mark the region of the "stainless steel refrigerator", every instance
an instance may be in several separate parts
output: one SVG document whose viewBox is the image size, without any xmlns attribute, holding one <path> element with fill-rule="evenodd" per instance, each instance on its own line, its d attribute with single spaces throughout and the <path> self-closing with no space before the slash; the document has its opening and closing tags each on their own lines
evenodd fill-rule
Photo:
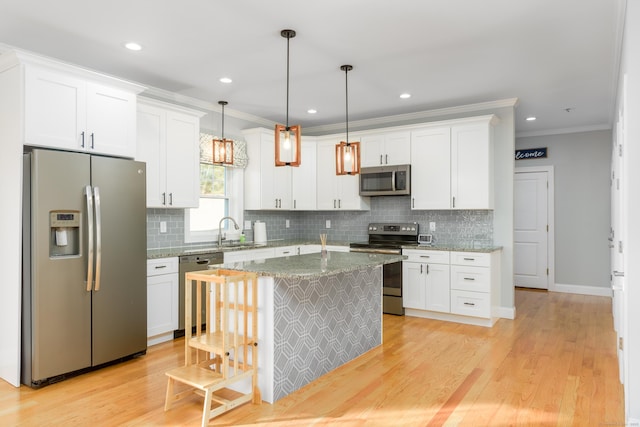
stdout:
<svg viewBox="0 0 640 427">
<path fill-rule="evenodd" d="M 23 295 L 21 380 L 26 385 L 37 387 L 63 379 L 69 375 L 146 352 L 146 221 L 145 164 L 131 160 L 49 150 L 35 149 L 24 155 L 23 236 Z"/>
</svg>

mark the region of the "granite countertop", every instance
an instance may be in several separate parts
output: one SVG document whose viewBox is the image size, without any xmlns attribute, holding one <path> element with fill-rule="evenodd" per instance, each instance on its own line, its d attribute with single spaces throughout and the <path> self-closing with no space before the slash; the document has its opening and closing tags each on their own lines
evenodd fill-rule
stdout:
<svg viewBox="0 0 640 427">
<path fill-rule="evenodd" d="M 490 253 L 495 251 L 502 250 L 502 246 L 492 246 L 483 245 L 474 247 L 465 245 L 440 244 L 428 245 L 422 245 L 415 243 L 417 244 L 405 245 L 402 246 L 403 249 L 435 250 L 442 251 L 467 252 Z"/>
<path fill-rule="evenodd" d="M 319 239 L 315 241 L 307 240 L 275 240 L 269 241 L 265 244 L 256 244 L 252 242 L 225 244 L 219 246 L 215 243 L 210 243 L 203 245 L 194 245 L 163 248 L 147 249 L 147 258 L 150 259 L 189 255 L 195 255 L 216 252 L 229 252 L 243 250 L 301 245 L 309 245 L 313 244 L 320 245 Z M 349 242 L 328 242 L 328 246 L 349 246 Z"/>
<path fill-rule="evenodd" d="M 266 276 L 280 278 L 310 278 L 336 274 L 401 261 L 407 257 L 400 255 L 374 254 L 346 252 L 333 252 L 329 251 L 325 257 L 318 253 L 250 261 L 221 264 L 208 267 L 212 269 L 219 268 L 242 271 L 254 272 L 261 276 Z"/>
</svg>

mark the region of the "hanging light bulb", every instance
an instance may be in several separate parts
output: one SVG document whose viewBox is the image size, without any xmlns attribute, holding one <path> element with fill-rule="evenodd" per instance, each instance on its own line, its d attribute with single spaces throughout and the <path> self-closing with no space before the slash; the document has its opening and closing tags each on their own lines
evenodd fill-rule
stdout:
<svg viewBox="0 0 640 427">
<path fill-rule="evenodd" d="M 286 99 L 286 120 L 285 125 L 275 124 L 275 166 L 299 166 L 301 162 L 301 156 L 300 152 L 301 146 L 301 127 L 298 125 L 290 126 L 288 121 L 289 117 L 289 43 L 290 39 L 296 36 L 295 30 L 286 29 L 281 31 L 281 36 L 287 38 L 287 58 Z"/>
<path fill-rule="evenodd" d="M 233 165 L 233 140 L 229 140 L 224 138 L 224 107 L 229 103 L 226 101 L 218 101 L 218 103 L 222 108 L 222 126 L 221 130 L 222 138 L 218 139 L 214 138 L 212 142 L 213 144 L 213 163 L 225 165 Z"/>
<path fill-rule="evenodd" d="M 350 65 L 343 65 L 339 68 L 345 72 L 346 114 L 346 141 L 343 141 L 336 145 L 336 175 L 354 175 L 360 173 L 360 142 L 349 142 L 349 134 L 348 101 L 348 84 L 347 73 L 354 68 Z"/>
</svg>

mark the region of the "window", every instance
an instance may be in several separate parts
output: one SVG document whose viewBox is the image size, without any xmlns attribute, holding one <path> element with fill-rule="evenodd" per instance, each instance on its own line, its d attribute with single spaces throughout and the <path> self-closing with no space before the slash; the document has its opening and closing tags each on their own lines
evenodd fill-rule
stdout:
<svg viewBox="0 0 640 427">
<path fill-rule="evenodd" d="M 219 233 L 218 227 L 221 217 L 231 216 L 242 226 L 242 190 L 243 178 L 242 169 L 230 168 L 200 162 L 200 199 L 199 208 L 185 209 L 185 242 L 199 242 L 216 241 Z M 224 233 L 228 233 L 227 238 L 232 238 L 234 232 L 241 233 L 234 229 L 231 221 L 225 221 L 222 225 Z"/>
</svg>

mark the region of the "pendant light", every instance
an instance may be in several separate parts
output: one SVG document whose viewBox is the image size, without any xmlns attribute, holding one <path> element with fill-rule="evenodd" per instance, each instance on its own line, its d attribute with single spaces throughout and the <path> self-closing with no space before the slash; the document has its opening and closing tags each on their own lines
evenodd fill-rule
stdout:
<svg viewBox="0 0 640 427">
<path fill-rule="evenodd" d="M 301 162 L 301 156 L 300 152 L 301 146 L 301 128 L 299 125 L 289 126 L 289 40 L 297 35 L 294 30 L 286 29 L 281 31 L 281 36 L 287 38 L 287 72 L 286 85 L 287 89 L 286 94 L 286 120 L 285 125 L 275 124 L 275 166 L 299 166 Z"/>
<path fill-rule="evenodd" d="M 218 104 L 221 105 L 222 111 L 222 118 L 221 139 L 213 139 L 213 163 L 224 165 L 233 165 L 233 140 L 229 140 L 224 138 L 224 107 L 229 103 L 226 101 L 218 101 Z"/>
<path fill-rule="evenodd" d="M 355 175 L 360 173 L 360 142 L 349 142 L 349 129 L 348 106 L 348 81 L 347 74 L 354 68 L 350 65 L 343 65 L 339 68 L 345 72 L 346 114 L 346 141 L 343 141 L 336 145 L 336 175 Z"/>
</svg>

